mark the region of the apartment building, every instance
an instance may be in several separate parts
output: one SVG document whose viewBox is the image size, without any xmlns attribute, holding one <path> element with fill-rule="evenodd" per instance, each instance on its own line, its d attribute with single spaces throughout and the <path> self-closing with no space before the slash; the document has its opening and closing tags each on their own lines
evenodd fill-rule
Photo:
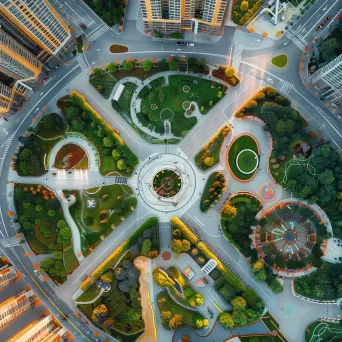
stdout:
<svg viewBox="0 0 342 342">
<path fill-rule="evenodd" d="M 7 33 L 14 36 L 24 36 L 25 43 L 21 41 L 22 45 L 29 44 L 32 49 L 36 49 L 38 59 L 44 62 L 53 56 L 61 60 L 70 50 L 75 44 L 68 27 L 61 18 L 50 3 L 46 0 L 0 0 L 0 13 L 3 17 L 2 24 Z"/>
<path fill-rule="evenodd" d="M 0 268 L 0 289 L 2 289 L 4 288 L 17 279 L 17 273 L 15 267 L 7 264 L 1 267 Z M 1 83 L 0 86 L 1 88 Z M 1 102 L 1 97 L 0 100 Z"/>
<path fill-rule="evenodd" d="M 32 322 L 27 326 L 12 337 L 6 341 L 9 342 L 60 342 L 67 341 L 67 336 L 68 334 L 66 329 L 58 324 L 58 323 L 51 314 L 47 314 L 49 315 L 44 315 Z"/>
<path fill-rule="evenodd" d="M 323 67 L 318 70 L 314 73 L 312 82 L 315 87 L 323 93 L 323 97 L 325 101 L 328 101 L 335 105 L 338 108 L 342 108 L 342 54 Z"/>
<path fill-rule="evenodd" d="M 187 31 L 191 31 L 195 33 L 205 32 L 216 36 L 220 31 L 224 17 L 224 15 L 227 5 L 231 5 L 231 0 L 140 0 L 140 3 L 145 33 L 151 35 L 155 32 L 167 33 Z"/>
<path fill-rule="evenodd" d="M 9 298 L 5 301 L 0 304 L 0 330 L 4 329 L 13 319 L 29 309 L 35 306 L 36 297 L 32 290 L 24 290 L 16 295 Z"/>
</svg>

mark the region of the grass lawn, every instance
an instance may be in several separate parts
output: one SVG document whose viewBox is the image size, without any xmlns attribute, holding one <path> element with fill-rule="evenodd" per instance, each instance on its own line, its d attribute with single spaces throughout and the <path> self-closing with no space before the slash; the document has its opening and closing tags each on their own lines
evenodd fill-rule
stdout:
<svg viewBox="0 0 342 342">
<path fill-rule="evenodd" d="M 171 197 L 175 195 L 180 191 L 182 184 L 181 177 L 173 170 L 169 169 L 165 169 L 163 170 L 162 170 L 156 174 L 153 180 L 153 187 L 155 192 L 159 195 L 163 197 Z"/>
<path fill-rule="evenodd" d="M 137 205 L 137 201 L 133 194 L 132 189 L 126 185 L 113 184 L 111 185 L 79 191 L 71 190 L 70 193 L 76 193 L 76 203 L 70 207 L 70 211 L 73 218 L 77 224 L 81 232 L 82 242 L 82 251 L 86 252 L 89 247 L 94 248 L 101 242 L 103 237 L 107 236 L 114 229 L 121 224 L 122 221 L 130 215 Z M 96 204 L 96 208 L 87 208 L 86 204 L 87 200 L 95 200 Z M 94 222 L 90 224 L 84 223 L 86 217 L 91 217 Z M 83 211 L 83 218 L 82 215 L 82 209 Z M 103 214 L 100 213 L 104 210 Z"/>
<path fill-rule="evenodd" d="M 69 275 L 71 273 L 78 267 L 79 263 L 74 253 L 73 248 L 72 246 L 64 250 L 63 259 L 66 271 Z"/>
<path fill-rule="evenodd" d="M 132 97 L 137 86 L 135 83 L 131 82 L 125 82 L 127 83 L 123 83 L 123 84 L 125 87 L 119 99 L 118 103 L 120 107 L 122 112 L 130 115 L 130 109 Z"/>
<path fill-rule="evenodd" d="M 305 342 L 320 342 L 335 341 L 342 340 L 342 326 L 338 323 L 332 322 L 318 321 L 314 321 L 306 328 L 305 335 Z"/>
<path fill-rule="evenodd" d="M 157 304 L 160 312 L 163 311 L 170 311 L 172 316 L 176 315 L 174 314 L 179 314 L 183 316 L 183 322 L 185 322 L 185 326 L 196 329 L 196 326 L 193 321 L 194 315 L 197 313 L 195 312 L 187 309 L 179 305 L 173 301 L 166 291 L 162 291 L 164 292 L 159 293 L 157 297 Z M 170 330 L 168 324 L 163 322 L 162 323 L 163 327 L 168 330 Z"/>
<path fill-rule="evenodd" d="M 108 99 L 117 81 L 110 73 L 105 73 L 105 74 L 99 77 L 93 74 L 89 76 L 89 81 L 92 86 L 106 99 Z"/>
<path fill-rule="evenodd" d="M 210 207 L 215 201 L 219 199 L 222 193 L 222 190 L 218 191 L 220 192 L 215 191 L 214 193 L 210 192 L 210 189 L 213 188 L 213 184 L 217 181 L 224 186 L 226 182 L 224 175 L 220 172 L 213 172 L 209 177 L 206 184 L 201 197 L 200 205 L 200 209 L 203 213 L 204 212 L 208 211 Z M 220 174 L 223 177 L 218 178 Z"/>
<path fill-rule="evenodd" d="M 228 153 L 228 160 L 231 171 L 236 177 L 242 180 L 248 180 L 256 173 L 251 171 L 255 169 L 259 162 L 259 157 L 257 144 L 253 138 L 247 135 L 242 135 L 236 139 L 230 147 Z M 249 151 L 245 151 L 237 158 L 238 154 L 242 151 L 247 149 L 252 150 L 258 155 L 258 159 L 255 159 L 255 154 Z M 245 172 L 250 172 L 252 173 L 245 174 L 239 170 L 237 165 L 239 165 L 240 169 Z"/>
<path fill-rule="evenodd" d="M 158 133 L 164 134 L 164 124 L 163 120 L 166 119 L 165 114 L 167 110 L 167 117 L 171 122 L 171 132 L 178 137 L 182 137 L 197 123 L 197 118 L 193 117 L 187 118 L 182 104 L 187 101 L 193 101 L 197 102 L 202 114 L 206 114 L 209 110 L 219 99 L 217 95 L 220 91 L 224 92 L 226 88 L 215 82 L 209 81 L 198 77 L 194 77 L 183 75 L 173 75 L 168 77 L 168 87 L 163 76 L 151 82 L 152 90 L 147 87 L 142 89 L 138 96 L 142 98 L 141 109 L 142 118 L 141 123 L 145 126 L 155 130 Z"/>
<path fill-rule="evenodd" d="M 283 68 L 287 65 L 288 61 L 288 56 L 285 54 L 279 54 L 281 55 L 274 56 L 271 60 L 272 65 L 273 65 L 279 68 Z"/>
<path fill-rule="evenodd" d="M 93 283 L 87 290 L 87 291 L 82 294 L 82 295 L 77 298 L 77 301 L 82 302 L 87 302 L 93 300 L 100 292 L 100 290 L 99 285 L 98 287 L 96 283 Z"/>
<path fill-rule="evenodd" d="M 231 130 L 229 126 L 223 126 L 209 142 L 205 145 L 202 148 L 196 155 L 194 158 L 197 166 L 203 171 L 204 171 L 216 165 L 220 162 L 220 153 L 223 142 L 225 138 L 230 131 Z M 208 157 L 213 159 L 209 164 L 204 160 Z"/>
</svg>

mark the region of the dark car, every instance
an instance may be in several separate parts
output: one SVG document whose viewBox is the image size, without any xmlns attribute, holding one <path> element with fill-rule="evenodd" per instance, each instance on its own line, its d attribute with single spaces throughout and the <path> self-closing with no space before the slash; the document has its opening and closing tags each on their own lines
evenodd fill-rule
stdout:
<svg viewBox="0 0 342 342">
<path fill-rule="evenodd" d="M 177 44 L 176 42 L 177 46 L 185 46 L 185 42 L 177 42 Z"/>
<path fill-rule="evenodd" d="M 210 318 L 213 318 L 214 314 L 212 310 L 211 311 L 210 307 L 207 307 L 207 311 L 209 312 L 210 316 Z"/>
<path fill-rule="evenodd" d="M 81 23 L 80 25 L 79 23 L 80 28 L 85 31 L 87 29 L 86 25 L 85 25 Z"/>
<path fill-rule="evenodd" d="M 61 317 L 62 320 L 67 320 L 69 316 L 66 314 L 62 314 Z"/>
</svg>

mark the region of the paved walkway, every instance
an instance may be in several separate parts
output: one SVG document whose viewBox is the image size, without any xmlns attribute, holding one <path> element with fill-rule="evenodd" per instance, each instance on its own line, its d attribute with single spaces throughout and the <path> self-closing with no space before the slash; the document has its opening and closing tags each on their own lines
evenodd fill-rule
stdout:
<svg viewBox="0 0 342 342">
<path fill-rule="evenodd" d="M 58 190 L 57 189 L 56 194 L 61 204 L 63 211 L 64 216 L 67 223 L 71 230 L 72 236 L 72 240 L 74 253 L 79 262 L 80 262 L 84 259 L 81 248 L 81 238 L 79 229 L 72 217 L 70 213 L 69 208 L 71 206 L 76 202 L 76 198 L 72 195 L 67 199 L 64 195 L 62 190 Z"/>
</svg>

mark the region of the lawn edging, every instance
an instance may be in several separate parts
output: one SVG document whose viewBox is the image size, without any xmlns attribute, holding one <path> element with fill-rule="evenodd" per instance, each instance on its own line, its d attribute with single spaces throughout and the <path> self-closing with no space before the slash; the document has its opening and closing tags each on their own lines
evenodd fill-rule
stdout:
<svg viewBox="0 0 342 342">
<path fill-rule="evenodd" d="M 239 182 L 244 183 L 251 181 L 256 175 L 257 174 L 259 170 L 260 156 L 260 148 L 259 143 L 256 138 L 252 135 L 248 133 L 242 133 L 237 136 L 236 136 L 234 140 L 231 141 L 227 149 L 227 155 L 226 164 L 229 171 L 232 177 Z M 232 145 L 240 138 L 243 136 L 247 136 L 251 138 L 255 143 L 257 147 L 258 153 L 258 165 L 252 176 L 248 179 L 244 180 L 239 178 L 232 170 L 230 166 L 229 160 L 229 156 Z"/>
</svg>

